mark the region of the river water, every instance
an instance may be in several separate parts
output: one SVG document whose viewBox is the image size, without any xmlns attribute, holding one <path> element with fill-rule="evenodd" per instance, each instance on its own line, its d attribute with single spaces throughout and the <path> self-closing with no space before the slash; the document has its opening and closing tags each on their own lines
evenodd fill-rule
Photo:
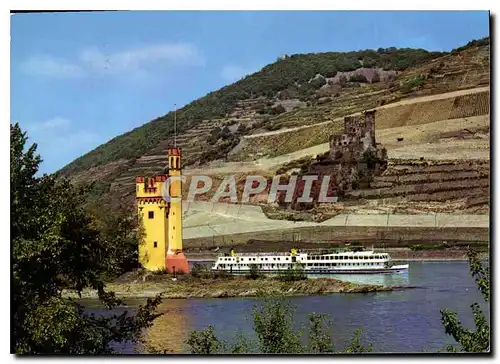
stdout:
<svg viewBox="0 0 500 364">
<path fill-rule="evenodd" d="M 293 322 L 298 328 L 307 324 L 307 315 L 312 312 L 328 314 L 333 322 L 334 335 L 336 346 L 341 347 L 351 338 L 354 330 L 363 326 L 365 343 L 372 343 L 375 352 L 388 352 L 411 353 L 436 350 L 453 341 L 444 331 L 441 321 L 440 308 L 447 308 L 457 312 L 462 323 L 469 328 L 474 328 L 470 306 L 474 302 L 478 302 L 489 317 L 489 306 L 485 304 L 470 275 L 467 261 L 430 261 L 426 262 L 410 262 L 408 275 L 370 275 L 350 276 L 344 275 L 336 278 L 357 282 L 409 287 L 391 292 L 335 294 L 320 296 L 308 296 L 287 298 L 297 309 Z M 207 299 L 165 300 L 159 309 L 164 313 L 147 333 L 149 341 L 170 347 L 175 352 L 186 352 L 187 348 L 183 342 L 191 330 L 202 329 L 209 325 L 214 326 L 216 334 L 220 339 L 230 341 L 240 332 L 255 338 L 252 328 L 252 308 L 262 302 L 259 298 L 227 298 L 225 299 Z M 125 310 L 133 311 L 144 300 L 129 300 L 126 307 L 114 309 L 118 312 Z M 84 303 L 93 312 L 103 312 L 93 300 Z M 115 347 L 123 353 L 132 352 L 133 348 L 129 343 Z"/>
</svg>

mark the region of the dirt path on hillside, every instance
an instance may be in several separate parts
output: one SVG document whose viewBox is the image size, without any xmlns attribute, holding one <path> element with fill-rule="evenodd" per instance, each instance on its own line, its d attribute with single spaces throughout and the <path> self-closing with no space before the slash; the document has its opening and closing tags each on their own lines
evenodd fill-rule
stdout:
<svg viewBox="0 0 500 364">
<path fill-rule="evenodd" d="M 375 108 L 375 110 L 381 110 L 394 107 L 402 106 L 410 104 L 433 101 L 437 100 L 444 99 L 477 93 L 485 92 L 490 90 L 489 86 L 478 88 L 463 90 L 440 94 L 434 95 L 411 98 Z M 245 136 L 242 138 L 248 139 L 278 134 L 285 133 L 296 130 L 299 130 L 310 127 L 313 125 L 318 125 L 327 124 L 337 120 L 342 120 L 345 118 L 341 117 L 336 119 L 327 121 L 325 122 L 298 127 L 282 129 L 273 131 Z M 358 115 L 362 113 L 356 113 L 351 115 Z"/>
<path fill-rule="evenodd" d="M 490 150 L 489 137 L 489 132 L 490 118 L 489 115 L 439 121 L 431 123 L 398 127 L 394 128 L 377 130 L 376 135 L 377 141 L 387 147 L 389 158 L 402 159 L 417 159 L 421 157 L 432 160 L 455 159 L 489 159 Z M 191 169 L 187 168 L 182 172 L 186 175 L 207 175 L 238 173 L 245 173 L 257 171 L 266 171 L 274 169 L 288 162 L 309 156 L 313 156 L 327 152 L 329 148 L 328 142 L 274 158 L 262 158 L 252 162 L 231 162 L 214 164 L 204 168 Z M 465 130 L 470 134 L 470 139 L 442 138 L 444 133 L 460 132 Z M 403 136 L 403 141 L 396 141 Z"/>
</svg>

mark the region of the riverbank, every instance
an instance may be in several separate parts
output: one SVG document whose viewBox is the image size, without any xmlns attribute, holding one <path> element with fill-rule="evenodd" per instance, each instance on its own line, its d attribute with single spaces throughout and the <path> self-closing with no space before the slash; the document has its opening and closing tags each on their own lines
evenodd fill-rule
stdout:
<svg viewBox="0 0 500 364">
<path fill-rule="evenodd" d="M 155 281 L 144 281 L 140 278 L 129 282 L 113 282 L 106 285 L 106 290 L 115 292 L 116 296 L 122 298 L 149 298 L 161 294 L 164 299 L 211 298 L 248 297 L 261 297 L 277 295 L 282 296 L 292 296 L 315 295 L 338 293 L 363 293 L 385 291 L 390 291 L 394 288 L 374 285 L 358 284 L 328 278 L 308 279 L 299 281 L 283 282 L 274 278 L 259 278 L 254 280 L 242 277 L 209 278 L 205 279 L 188 276 L 179 276 L 175 282 L 171 277 L 166 276 L 151 276 Z M 84 290 L 81 298 L 97 298 L 97 292 L 93 290 Z M 66 291 L 62 294 L 69 298 L 79 298 L 76 292 Z"/>
</svg>

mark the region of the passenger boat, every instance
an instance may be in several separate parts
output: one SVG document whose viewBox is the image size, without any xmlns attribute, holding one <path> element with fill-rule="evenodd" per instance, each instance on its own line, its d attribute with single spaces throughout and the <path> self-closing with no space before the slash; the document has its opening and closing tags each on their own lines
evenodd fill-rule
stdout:
<svg viewBox="0 0 500 364">
<path fill-rule="evenodd" d="M 292 269 L 302 268 L 306 274 L 375 274 L 408 273 L 408 264 L 402 265 L 391 265 L 391 259 L 389 254 L 371 251 L 347 251 L 325 254 L 314 254 L 302 253 L 292 248 L 291 252 L 283 253 L 249 253 L 237 254 L 232 250 L 230 254 L 220 255 L 212 267 L 212 271 L 224 271 L 233 274 L 247 274 L 251 271 L 252 266 L 256 266 L 257 270 L 261 273 L 276 274 Z"/>
</svg>

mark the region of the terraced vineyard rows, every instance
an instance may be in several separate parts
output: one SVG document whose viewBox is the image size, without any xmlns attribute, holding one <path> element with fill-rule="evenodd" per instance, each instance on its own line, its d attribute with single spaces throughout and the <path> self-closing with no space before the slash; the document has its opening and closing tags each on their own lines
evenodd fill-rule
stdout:
<svg viewBox="0 0 500 364">
<path fill-rule="evenodd" d="M 148 176 L 160 173 L 164 173 L 168 162 L 167 149 L 174 145 L 174 138 L 169 138 L 150 150 L 147 154 L 137 159 L 133 165 L 121 174 L 119 178 L 115 179 L 111 185 L 111 191 L 122 197 L 132 197 L 134 190 L 135 176 Z M 212 129 L 220 125 L 220 121 L 216 120 L 214 121 L 205 121 L 197 125 L 197 126 L 178 136 L 176 141 L 178 147 L 182 148 L 184 159 L 184 164 L 192 164 L 203 151 L 203 143 L 210 134 Z"/>
<path fill-rule="evenodd" d="M 397 104 L 393 106 L 377 108 L 376 121 L 377 130 L 403 126 L 424 124 L 442 120 L 484 115 L 489 113 L 489 103 L 490 91 L 474 93 L 461 96 L 422 102 Z M 335 120 L 291 131 L 244 138 L 238 152 L 229 158 L 233 161 L 240 161 L 252 159 L 259 153 L 270 157 L 293 152 L 316 145 L 328 142 L 330 135 L 340 132 L 343 128 L 343 119 L 335 119 Z"/>
<path fill-rule="evenodd" d="M 349 198 L 360 199 L 385 199 L 398 197 L 410 201 L 428 202 L 437 201 L 441 202 L 448 201 L 463 201 L 465 207 L 489 204 L 489 188 L 490 184 L 489 175 L 489 161 L 484 161 L 475 163 L 469 162 L 454 163 L 450 162 L 437 163 L 430 165 L 425 162 L 391 161 L 387 170 L 373 181 L 370 188 L 351 191 L 346 194 Z"/>
<path fill-rule="evenodd" d="M 449 116 L 449 119 L 464 117 L 470 117 L 472 116 L 490 114 L 490 93 L 479 93 L 477 94 L 473 94 L 467 97 L 462 96 L 455 98 L 453 106 Z"/>
</svg>

